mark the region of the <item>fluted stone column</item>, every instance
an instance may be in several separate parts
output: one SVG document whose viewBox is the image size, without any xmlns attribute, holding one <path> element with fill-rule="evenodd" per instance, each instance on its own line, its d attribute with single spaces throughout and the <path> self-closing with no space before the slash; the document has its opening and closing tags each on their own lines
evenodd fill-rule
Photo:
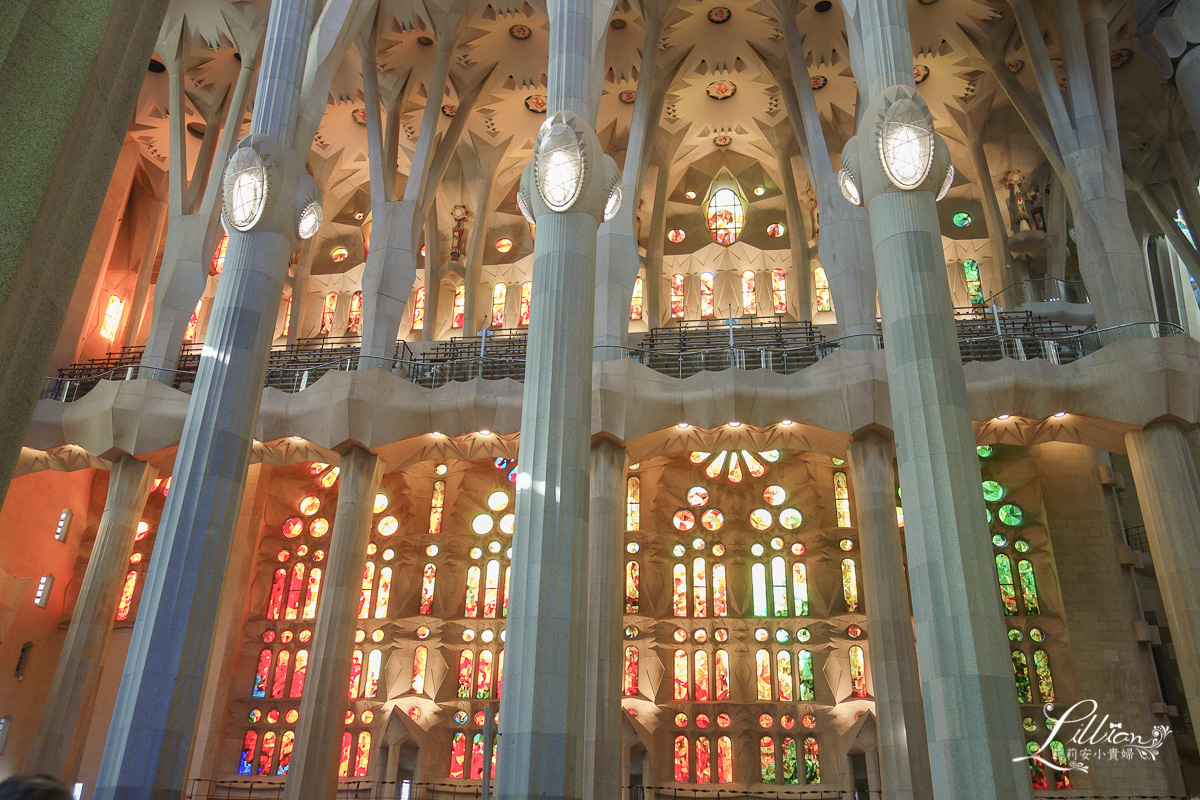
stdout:
<svg viewBox="0 0 1200 800">
<path fill-rule="evenodd" d="M 621 721 L 623 549 L 626 453 L 620 444 L 606 438 L 593 444 L 591 455 L 591 510 L 589 536 L 589 563 L 586 683 L 586 705 L 584 711 L 584 800 L 613 800 L 620 797 L 626 771 L 622 770 Z"/>
<path fill-rule="evenodd" d="M 34 741 L 25 761 L 25 771 L 60 776 L 67 782 L 73 782 L 77 774 L 87 734 L 109 636 L 111 632 L 139 521 L 157 469 L 129 455 L 122 455 L 111 466 L 105 505 L 70 624 Z"/>
<path fill-rule="evenodd" d="M 912 624 L 912 613 L 906 577 L 905 559 L 897 524 L 891 442 L 879 432 L 871 431 L 857 436 L 850 444 L 850 463 L 864 573 L 864 595 L 870 640 L 868 652 L 875 688 L 875 708 L 879 731 L 879 763 L 885 790 L 893 800 L 920 800 L 931 795 L 928 748 Z"/>
<path fill-rule="evenodd" d="M 370 535 L 375 494 L 378 490 L 384 465 L 375 454 L 354 445 L 338 462 L 341 469 L 337 508 L 315 623 L 309 665 L 299 710 L 293 754 L 283 794 L 284 800 L 324 800 L 335 796 L 348 700 L 347 691 L 354 638 L 356 613 L 362 589 L 363 564 Z"/>
<path fill-rule="evenodd" d="M 165 507 L 97 779 L 95 800 L 173 800 L 182 794 L 221 593 L 242 496 L 267 359 L 289 256 L 297 240 L 293 205 L 304 156 L 293 151 L 309 37 L 314 22 L 315 0 L 273 4 L 265 41 L 250 138 L 242 141 L 269 149 L 267 203 L 260 219 L 245 232 L 233 230 L 174 467 L 174 485 Z"/>
<path fill-rule="evenodd" d="M 935 200 L 949 162 L 946 150 L 936 150 L 931 171 L 912 190 L 900 190 L 883 172 L 877 141 L 884 112 L 903 97 L 924 116 L 929 114 L 915 90 L 907 13 L 903 0 L 860 0 L 848 4 L 863 45 L 864 62 L 857 78 L 871 102 L 847 151 L 857 148 L 861 191 L 869 214 L 879 287 L 889 388 L 905 513 L 908 563 L 935 800 L 970 798 L 1030 798 L 1031 788 L 1026 765 L 1011 759 L 1025 756 L 1010 662 L 991 563 L 974 434 L 956 336 Z"/>
<path fill-rule="evenodd" d="M 1196 535 L 1196 525 L 1200 515 L 1200 483 L 1186 433 L 1172 421 L 1162 421 L 1124 435 L 1158 580 L 1189 708 L 1200 708 L 1200 556 L 1200 539 Z"/>
</svg>

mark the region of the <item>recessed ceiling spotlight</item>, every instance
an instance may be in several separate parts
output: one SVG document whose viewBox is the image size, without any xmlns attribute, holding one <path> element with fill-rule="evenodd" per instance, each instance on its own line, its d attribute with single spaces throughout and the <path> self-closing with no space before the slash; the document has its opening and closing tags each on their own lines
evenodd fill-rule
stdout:
<svg viewBox="0 0 1200 800">
<path fill-rule="evenodd" d="M 682 429 L 686 429 L 686 428 L 690 427 L 689 423 L 685 422 L 681 422 L 676 426 Z"/>
<path fill-rule="evenodd" d="M 1057 418 L 1065 417 L 1067 413 L 1067 412 L 1064 411 L 1060 411 L 1056 413 L 1053 416 Z"/>
<path fill-rule="evenodd" d="M 789 426 L 794 423 L 793 422 L 792 420 L 788 419 L 784 419 L 778 424 L 785 426 Z"/>
<path fill-rule="evenodd" d="M 739 421 L 731 421 L 728 423 L 729 427 L 740 427 L 742 423 Z"/>
<path fill-rule="evenodd" d="M 491 431 L 486 429 L 479 430 L 479 434 L 483 436 L 489 436 L 491 435 Z"/>
<path fill-rule="evenodd" d="M 997 416 L 997 419 L 1002 421 L 1005 420 L 1009 419 L 1011 415 L 1007 414 L 1002 414 Z"/>
</svg>

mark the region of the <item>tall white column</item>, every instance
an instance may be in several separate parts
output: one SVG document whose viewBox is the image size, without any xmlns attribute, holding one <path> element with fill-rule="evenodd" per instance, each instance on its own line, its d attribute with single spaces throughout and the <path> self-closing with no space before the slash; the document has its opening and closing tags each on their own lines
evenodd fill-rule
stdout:
<svg viewBox="0 0 1200 800">
<path fill-rule="evenodd" d="M 273 4 L 268 26 L 250 136 L 241 144 L 268 153 L 266 207 L 246 232 L 233 231 L 174 467 L 174 484 L 164 510 L 93 796 L 99 800 L 173 800 L 182 794 L 221 593 L 240 506 L 264 376 L 288 259 L 297 239 L 293 204 L 305 159 L 294 150 L 302 80 L 315 11 L 315 0 Z"/>
<path fill-rule="evenodd" d="M 339 492 L 325 575 L 319 600 L 308 669 L 299 711 L 294 749 L 283 795 L 284 800 L 323 800 L 335 796 L 348 700 L 347 691 L 354 638 L 356 613 L 362 589 L 362 571 L 371 529 L 374 500 L 383 472 L 383 464 L 375 454 L 356 446 L 340 457 Z"/>
<path fill-rule="evenodd" d="M 157 469 L 129 455 L 121 455 L 111 466 L 105 505 L 67 634 L 33 744 L 26 758 L 24 770 L 58 776 L 71 783 L 77 774 L 87 733 L 109 636 L 111 632 L 139 521 Z"/>
</svg>

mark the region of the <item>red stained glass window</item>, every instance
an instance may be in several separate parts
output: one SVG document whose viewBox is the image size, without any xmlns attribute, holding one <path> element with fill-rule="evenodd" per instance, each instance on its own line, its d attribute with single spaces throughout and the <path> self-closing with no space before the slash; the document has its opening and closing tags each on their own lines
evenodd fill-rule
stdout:
<svg viewBox="0 0 1200 800">
<path fill-rule="evenodd" d="M 338 301 L 338 295 L 334 291 L 326 294 L 323 301 L 320 330 L 321 335 L 332 333 L 333 323 Z"/>
<path fill-rule="evenodd" d="M 290 651 L 286 650 L 281 650 L 277 655 L 273 681 L 272 680 L 271 695 L 274 698 L 284 698 L 290 662 Z"/>
<path fill-rule="evenodd" d="M 284 732 L 280 741 L 280 748 L 278 764 L 276 772 L 277 775 L 287 775 L 290 764 L 290 759 L 294 746 L 294 742 L 295 736 L 294 731 L 289 730 Z"/>
<path fill-rule="evenodd" d="M 453 303 L 453 320 L 452 327 L 457 329 L 464 328 L 465 306 L 465 284 L 459 284 L 455 289 Z"/>
<path fill-rule="evenodd" d="M 717 744 L 717 783 L 733 783 L 733 764 L 732 743 L 730 737 L 726 736 L 718 737 Z"/>
<path fill-rule="evenodd" d="M 351 297 L 347 320 L 347 334 L 361 334 L 363 314 L 363 294 L 361 290 L 353 293 Z"/>
<path fill-rule="evenodd" d="M 358 740 L 357 749 L 354 766 L 354 777 L 364 777 L 368 774 L 371 746 L 371 737 L 370 733 L 366 731 L 361 731 L 358 736 Z"/>
<path fill-rule="evenodd" d="M 435 535 L 441 533 L 441 526 L 445 494 L 445 483 L 439 480 L 434 482 L 429 524 L 428 533 Z"/>
<path fill-rule="evenodd" d="M 479 594 L 481 571 L 478 566 L 471 566 L 467 572 L 467 581 L 464 608 L 464 617 L 478 617 Z"/>
<path fill-rule="evenodd" d="M 375 563 L 371 561 L 367 561 L 364 566 L 361 587 L 360 599 L 358 611 L 358 619 L 364 619 L 368 618 L 370 609 L 372 586 L 373 588 L 375 573 Z"/>
<path fill-rule="evenodd" d="M 426 564 L 423 572 L 423 576 L 420 600 L 420 606 L 419 613 L 425 615 L 431 613 L 434 593 L 436 574 L 436 566 L 433 564 Z"/>
<path fill-rule="evenodd" d="M 630 645 L 625 647 L 624 658 L 623 683 L 623 695 L 629 697 L 637 696 L 639 692 L 639 658 L 638 649 L 634 646 Z"/>
<path fill-rule="evenodd" d="M 416 293 L 411 314 L 411 330 L 421 330 L 424 328 L 425 316 L 426 287 L 420 287 L 416 289 Z"/>
<path fill-rule="evenodd" d="M 489 699 L 491 695 L 492 681 L 493 655 L 491 651 L 486 649 L 480 652 L 478 662 L 476 696 L 481 699 Z"/>
<path fill-rule="evenodd" d="M 710 744 L 710 740 L 705 737 L 700 737 L 696 740 L 695 753 L 695 779 L 697 783 L 712 783 L 712 778 Z"/>
<path fill-rule="evenodd" d="M 300 613 L 302 596 L 304 587 L 305 567 L 304 563 L 298 563 L 293 566 L 288 592 L 285 619 L 294 620 L 298 618 Z"/>
<path fill-rule="evenodd" d="M 300 650 L 296 653 L 290 687 L 289 694 L 290 698 L 301 698 L 306 675 L 308 657 L 308 650 Z"/>
<path fill-rule="evenodd" d="M 423 693 L 428 656 L 428 648 L 424 645 L 420 645 L 415 649 L 414 657 L 413 676 L 411 686 L 411 691 L 415 694 Z"/>
<path fill-rule="evenodd" d="M 318 600 L 322 577 L 322 570 L 318 567 L 314 567 L 310 570 L 307 584 L 304 603 L 301 615 L 303 619 L 314 619 L 316 613 Z"/>
<path fill-rule="evenodd" d="M 136 588 L 138 580 L 138 572 L 135 570 L 128 573 L 123 585 L 116 615 L 116 619 L 119 621 L 128 619 L 131 612 L 132 601 Z"/>
<path fill-rule="evenodd" d="M 375 619 L 383 619 L 387 617 L 392 579 L 393 571 L 391 567 L 385 566 L 380 569 L 379 582 L 374 612 Z"/>
<path fill-rule="evenodd" d="M 359 696 L 362 675 L 363 661 L 363 652 L 359 649 L 353 650 L 348 688 L 348 697 L 353 700 Z"/>
<path fill-rule="evenodd" d="M 772 299 L 773 313 L 778 314 L 783 314 L 787 312 L 787 299 L 786 276 L 784 269 L 774 269 L 771 273 Z"/>
<path fill-rule="evenodd" d="M 670 280 L 670 297 L 671 317 L 674 319 L 682 319 L 684 316 L 684 276 L 681 274 L 673 274 Z"/>
<path fill-rule="evenodd" d="M 252 691 L 252 697 L 265 698 L 266 695 L 271 663 L 273 655 L 271 649 L 265 649 L 260 652 L 259 659 Z"/>
<path fill-rule="evenodd" d="M 449 777 L 461 779 L 465 777 L 466 735 L 462 732 L 456 732 L 453 738 L 451 764 Z"/>
<path fill-rule="evenodd" d="M 675 738 L 674 747 L 674 778 L 676 782 L 689 782 L 689 748 L 688 741 L 685 736 L 680 735 Z"/>
<path fill-rule="evenodd" d="M 348 777 L 349 773 L 351 752 L 353 744 L 353 738 L 350 732 L 346 731 L 343 736 L 340 759 L 339 772 L 339 777 Z"/>
<path fill-rule="evenodd" d="M 258 764 L 257 774 L 262 775 L 267 775 L 271 774 L 271 768 L 277 737 L 273 731 L 268 731 L 263 735 Z"/>
<path fill-rule="evenodd" d="M 530 319 L 531 298 L 532 288 L 532 282 L 527 281 L 521 284 L 521 289 L 519 315 L 518 322 L 519 326 L 528 326 Z"/>
<path fill-rule="evenodd" d="M 275 571 L 271 588 L 266 616 L 269 619 L 278 619 L 282 610 L 287 572 L 286 568 L 280 568 Z"/>
<path fill-rule="evenodd" d="M 457 694 L 460 699 L 468 699 L 471 697 L 474 657 L 473 651 L 465 649 L 460 654 L 458 677 L 458 687 Z"/>
</svg>

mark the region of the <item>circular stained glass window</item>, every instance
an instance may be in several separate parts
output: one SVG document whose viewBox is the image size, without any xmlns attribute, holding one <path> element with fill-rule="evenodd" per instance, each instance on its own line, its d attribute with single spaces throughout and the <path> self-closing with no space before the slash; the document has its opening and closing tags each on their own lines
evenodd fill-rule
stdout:
<svg viewBox="0 0 1200 800">
<path fill-rule="evenodd" d="M 283 563 L 289 560 L 291 554 L 289 550 L 285 549 L 281 549 L 277 552 L 276 557 L 278 562 Z"/>
<path fill-rule="evenodd" d="M 507 237 L 503 237 L 495 240 L 495 249 L 500 253 L 507 253 L 513 248 L 513 240 Z"/>
<path fill-rule="evenodd" d="M 364 710 L 360 716 L 361 721 L 365 724 L 373 723 L 374 717 L 374 712 L 368 709 L 369 710 Z"/>
<path fill-rule="evenodd" d="M 728 639 L 728 630 L 724 628 L 719 628 L 714 631 L 714 639 L 719 643 L 725 643 Z"/>
<path fill-rule="evenodd" d="M 385 561 L 390 561 L 395 557 L 395 552 L 392 548 L 388 548 L 383 551 L 382 556 Z"/>
<path fill-rule="evenodd" d="M 774 720 L 772 716 L 768 714 L 761 714 L 759 718 L 759 725 L 765 729 L 771 728 L 774 724 Z"/>
<path fill-rule="evenodd" d="M 1028 732 L 1034 732 L 1038 726 L 1032 717 L 1024 717 L 1022 721 L 1022 728 Z"/>
<path fill-rule="evenodd" d="M 254 709 L 249 712 L 248 717 L 250 723 L 257 723 L 262 717 L 262 712 L 258 709 Z"/>
<path fill-rule="evenodd" d="M 494 632 L 490 629 L 486 629 L 480 633 L 480 638 L 483 643 L 488 643 L 492 642 L 495 636 Z"/>
<path fill-rule="evenodd" d="M 991 509 L 985 508 L 985 512 L 987 524 L 990 526 L 994 519 L 994 515 Z"/>
<path fill-rule="evenodd" d="M 317 497 L 309 495 L 300 500 L 299 509 L 302 515 L 307 516 L 312 516 L 319 510 L 321 503 Z"/>
<path fill-rule="evenodd" d="M 754 633 L 754 637 L 757 641 L 762 642 L 766 642 L 769 638 L 769 632 L 764 628 L 757 628 Z"/>
<path fill-rule="evenodd" d="M 695 525 L 695 514 L 689 510 L 683 509 L 674 513 L 673 522 L 677 530 L 684 531 L 690 531 Z"/>
<path fill-rule="evenodd" d="M 998 533 L 993 535 L 992 542 L 995 547 L 1003 547 L 1007 546 L 1008 542 L 1007 538 L 1004 534 Z"/>
<path fill-rule="evenodd" d="M 987 502 L 997 502 L 1005 496 L 1005 490 L 1003 486 L 997 482 L 992 480 L 987 480 L 982 482 L 982 488 L 984 497 Z"/>
<path fill-rule="evenodd" d="M 1044 630 L 1038 627 L 1033 627 L 1030 631 L 1029 635 L 1031 640 L 1039 643 L 1044 641 L 1046 637 Z"/>
<path fill-rule="evenodd" d="M 476 637 L 476 632 L 472 629 L 468 628 L 468 629 L 463 630 L 461 637 L 464 642 L 472 642 Z"/>
<path fill-rule="evenodd" d="M 1008 637 L 1011 642 L 1019 642 L 1023 641 L 1024 635 L 1021 630 L 1013 628 L 1008 630 Z"/>
<path fill-rule="evenodd" d="M 639 629 L 635 626 L 630 625 L 625 627 L 624 632 L 625 637 L 629 639 L 635 639 L 639 634 Z"/>
<path fill-rule="evenodd" d="M 469 556 L 473 559 L 478 559 L 481 557 L 483 552 L 481 548 L 477 547 L 473 547 L 469 552 Z"/>
<path fill-rule="evenodd" d="M 447 473 L 448 469 L 447 464 L 440 464 L 435 467 L 435 474 L 438 476 L 443 476 Z"/>
<path fill-rule="evenodd" d="M 306 643 L 310 641 L 312 636 L 311 630 L 307 629 L 302 629 L 299 633 L 297 639 L 302 643 Z"/>
<path fill-rule="evenodd" d="M 143 559 L 143 554 L 134 552 L 130 557 L 129 563 L 134 564 L 140 563 Z"/>
<path fill-rule="evenodd" d="M 277 723 L 280 717 L 280 714 L 278 710 L 270 710 L 266 716 L 266 720 L 268 724 L 273 724 Z"/>
<path fill-rule="evenodd" d="M 711 551 L 714 556 L 720 557 L 724 555 L 726 551 L 726 549 L 724 545 L 720 543 L 717 543 L 712 546 Z"/>
<path fill-rule="evenodd" d="M 796 556 L 800 556 L 804 554 L 806 549 L 804 545 L 799 542 L 795 542 L 797 543 L 793 543 L 790 549 L 792 554 Z"/>
<path fill-rule="evenodd" d="M 973 222 L 972 216 L 963 210 L 954 214 L 952 220 L 954 225 L 959 228 L 965 228 L 970 227 Z"/>
<path fill-rule="evenodd" d="M 495 491 L 490 494 L 487 499 L 487 506 L 493 511 L 500 511 L 505 509 L 509 503 L 509 498 L 508 494 L 502 491 Z"/>
<path fill-rule="evenodd" d="M 297 547 L 295 552 L 297 557 L 302 557 L 308 554 L 309 549 L 307 545 L 302 544 Z"/>
<path fill-rule="evenodd" d="M 803 518 L 802 513 L 793 508 L 787 508 L 780 512 L 779 519 L 780 523 L 785 529 L 792 530 L 797 529 L 801 525 Z"/>
<path fill-rule="evenodd" d="M 786 492 L 781 486 L 775 485 L 771 485 L 765 488 L 763 495 L 765 502 L 772 506 L 778 506 L 783 504 L 786 499 Z"/>
<path fill-rule="evenodd" d="M 698 714 L 695 719 L 695 724 L 700 728 L 707 728 L 710 723 L 709 717 L 704 714 Z"/>
<path fill-rule="evenodd" d="M 717 714 L 717 723 L 719 727 L 723 728 L 727 728 L 731 723 L 731 719 L 729 715 L 725 713 Z"/>
<path fill-rule="evenodd" d="M 797 631 L 796 636 L 797 641 L 802 642 L 807 642 L 811 637 L 810 631 L 806 628 L 802 628 Z"/>
<path fill-rule="evenodd" d="M 377 493 L 374 502 L 374 513 L 381 513 L 387 510 L 390 500 L 384 493 Z"/>
<path fill-rule="evenodd" d="M 321 549 L 313 550 L 312 558 L 314 562 L 319 562 L 323 560 L 325 556 L 325 552 Z"/>
<path fill-rule="evenodd" d="M 762 544 L 758 543 L 754 543 L 751 548 L 752 555 L 756 556 L 760 556 L 764 554 L 765 549 Z"/>
<path fill-rule="evenodd" d="M 295 709 L 289 709 L 285 715 L 285 722 L 292 724 L 296 722 L 298 718 L 298 711 Z M 368 711 L 364 711 L 364 722 L 369 721 L 365 719 L 366 715 L 372 713 Z"/>
<path fill-rule="evenodd" d="M 303 532 L 304 524 L 302 520 L 298 518 L 290 518 L 283 524 L 283 535 L 287 538 L 294 538 L 298 536 Z"/>
<path fill-rule="evenodd" d="M 455 712 L 453 719 L 454 723 L 458 725 L 462 725 L 466 724 L 468 718 L 468 714 L 465 710 L 460 710 Z"/>
<path fill-rule="evenodd" d="M 1013 544 L 1016 550 L 1021 553 L 1027 553 L 1030 549 L 1030 545 L 1028 541 L 1023 539 L 1016 539 Z"/>
<path fill-rule="evenodd" d="M 705 540 L 701 538 L 694 538 L 691 543 L 692 548 L 696 550 L 702 550 L 705 548 L 706 544 Z"/>
<path fill-rule="evenodd" d="M 436 556 L 440 550 L 436 544 L 432 544 L 427 546 L 425 550 L 427 556 L 432 557 Z"/>
<path fill-rule="evenodd" d="M 355 714 L 353 710 L 348 710 L 345 715 L 344 719 L 347 726 L 353 723 L 355 719 Z"/>
<path fill-rule="evenodd" d="M 862 633 L 861 627 L 856 624 L 850 624 L 847 629 L 847 633 L 850 638 L 857 639 L 861 637 Z"/>
<path fill-rule="evenodd" d="M 775 537 L 770 540 L 770 544 L 773 550 L 781 550 L 784 545 L 784 540 L 780 537 Z"/>
<path fill-rule="evenodd" d="M 698 486 L 694 486 L 687 491 L 687 502 L 692 506 L 704 506 L 708 501 L 709 497 L 709 493 L 704 487 Z"/>
<path fill-rule="evenodd" d="M 354 640 L 356 643 L 360 643 L 364 641 L 366 637 L 365 631 L 361 629 L 357 629 L 355 633 Z"/>
<path fill-rule="evenodd" d="M 702 516 L 702 524 L 705 529 L 712 531 L 720 530 L 724 523 L 724 515 L 719 509 L 707 509 Z"/>
<path fill-rule="evenodd" d="M 485 535 L 491 532 L 494 526 L 494 519 L 488 514 L 481 513 L 475 516 L 472 522 L 472 530 L 479 535 Z"/>
<path fill-rule="evenodd" d="M 771 512 L 766 509 L 756 509 L 750 513 L 750 524 L 755 530 L 764 531 L 771 527 L 773 520 Z"/>
<path fill-rule="evenodd" d="M 626 551 L 631 554 L 637 554 L 640 550 L 640 544 L 636 542 L 630 542 L 626 544 Z"/>
<path fill-rule="evenodd" d="M 274 641 L 276 637 L 276 632 L 272 630 L 266 630 L 262 636 L 262 640 L 267 643 L 270 643 Z"/>
<path fill-rule="evenodd" d="M 373 555 L 377 552 L 378 548 L 377 544 L 373 542 L 369 542 L 366 548 L 367 555 Z"/>
<path fill-rule="evenodd" d="M 498 554 L 502 548 L 499 541 L 493 541 L 488 544 L 488 549 L 489 553 L 494 554 Z"/>
<path fill-rule="evenodd" d="M 816 720 L 815 715 L 807 714 L 802 716 L 801 720 L 801 724 L 806 728 L 810 729 L 815 728 L 816 724 Z"/>
<path fill-rule="evenodd" d="M 987 458 L 993 455 L 994 451 L 992 445 L 981 445 L 976 448 L 978 456 L 982 458 Z"/>
<path fill-rule="evenodd" d="M 780 719 L 780 723 L 782 727 L 789 730 L 795 727 L 795 718 L 790 715 L 783 715 Z"/>
<path fill-rule="evenodd" d="M 424 639 L 428 638 L 431 632 L 430 628 L 424 625 L 420 625 L 417 630 L 417 637 L 420 639 Z"/>
<path fill-rule="evenodd" d="M 319 538 L 325 535 L 328 531 L 330 526 L 328 520 L 321 517 L 319 517 L 312 520 L 310 524 L 310 532 L 313 537 Z"/>
<path fill-rule="evenodd" d="M 398 521 L 396 517 L 390 516 L 386 516 L 379 521 L 377 525 L 377 530 L 379 534 L 385 537 L 389 537 L 398 531 Z"/>
<path fill-rule="evenodd" d="M 694 631 L 693 636 L 694 640 L 699 643 L 703 643 L 707 642 L 708 638 L 708 634 L 707 629 L 701 628 Z"/>
<path fill-rule="evenodd" d="M 420 718 L 421 714 L 421 710 L 419 706 L 414 706 L 409 709 L 408 714 L 412 720 L 416 720 Z"/>
<path fill-rule="evenodd" d="M 508 535 L 512 535 L 515 525 L 515 514 L 511 513 L 507 513 L 500 518 L 499 525 L 501 532 Z"/>
<path fill-rule="evenodd" d="M 1019 526 L 1023 521 L 1023 512 L 1021 508 L 1014 504 L 1006 504 L 1001 506 L 998 513 L 1000 521 L 1004 524 L 1012 527 Z"/>
<path fill-rule="evenodd" d="M 791 637 L 790 632 L 785 629 L 781 628 L 776 630 L 775 635 L 775 640 L 780 643 L 785 643 L 789 641 Z"/>
<path fill-rule="evenodd" d="M 847 552 L 853 550 L 854 546 L 853 540 L 845 538 L 839 541 L 839 545 L 840 549 Z"/>
<path fill-rule="evenodd" d="M 382 641 L 384 637 L 384 633 L 382 629 L 378 629 L 372 632 L 371 637 L 372 641 L 377 643 Z"/>
<path fill-rule="evenodd" d="M 681 643 L 687 640 L 687 633 L 684 629 L 680 628 L 676 628 L 673 632 L 673 637 L 675 641 Z"/>
<path fill-rule="evenodd" d="M 667 233 L 668 240 L 673 243 L 681 243 L 686 237 L 686 232 L 682 229 L 673 229 Z"/>
<path fill-rule="evenodd" d="M 687 549 L 681 544 L 675 544 L 672 549 L 672 554 L 677 557 L 680 557 L 684 555 Z"/>
<path fill-rule="evenodd" d="M 688 723 L 688 718 L 686 714 L 682 713 L 677 713 L 674 718 L 674 722 L 677 727 L 686 727 Z"/>
<path fill-rule="evenodd" d="M 785 232 L 785 226 L 780 223 L 772 223 L 766 228 L 767 235 L 773 238 L 779 238 L 783 236 Z"/>
<path fill-rule="evenodd" d="M 289 630 L 285 630 L 280 633 L 280 641 L 285 644 L 289 643 L 293 640 L 294 636 L 293 632 Z"/>
</svg>

